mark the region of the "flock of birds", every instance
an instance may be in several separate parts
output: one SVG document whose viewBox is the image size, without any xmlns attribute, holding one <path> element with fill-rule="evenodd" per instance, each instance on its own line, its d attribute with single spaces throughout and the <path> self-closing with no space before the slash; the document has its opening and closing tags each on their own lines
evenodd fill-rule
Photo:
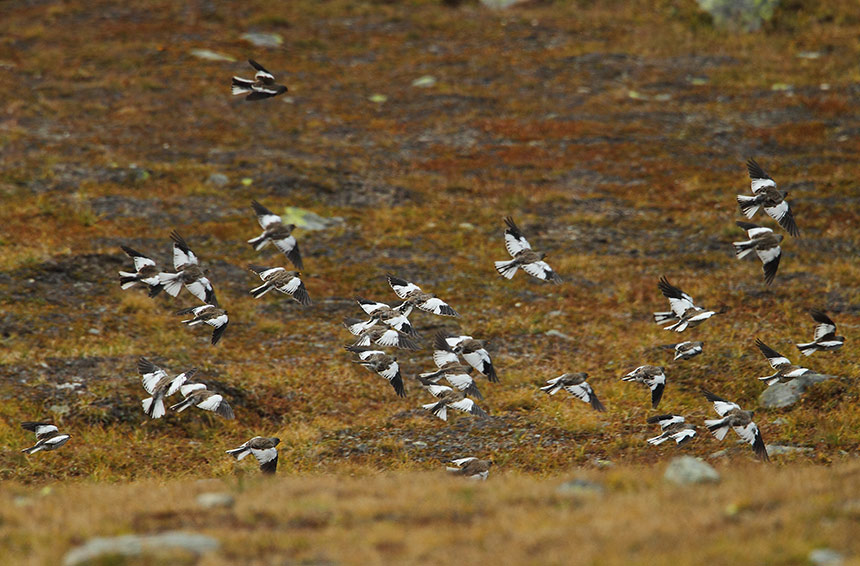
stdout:
<svg viewBox="0 0 860 566">
<path fill-rule="evenodd" d="M 356 339 L 344 348 L 356 356 L 355 362 L 386 379 L 400 398 L 407 394 L 397 357 L 381 348 L 420 349 L 418 334 L 408 318 L 415 309 L 439 316 L 460 317 L 447 302 L 407 280 L 388 274 L 387 281 L 400 301 L 392 304 L 355 297 L 359 307 L 369 319 L 346 317 L 342 324 Z M 435 399 L 421 407 L 445 422 L 450 408 L 480 418 L 488 418 L 488 413 L 476 404 L 484 398 L 475 380 L 475 372 L 493 384 L 500 381 L 484 341 L 442 330 L 434 336 L 432 360 L 436 369 L 416 375 L 415 380 Z M 175 312 L 190 317 L 181 321 L 188 326 L 206 325 L 212 328 L 211 345 L 219 343 L 229 325 L 229 313 L 220 306 L 213 286 L 195 254 L 179 232 L 171 232 L 174 272 L 163 272 L 153 259 L 125 245 L 121 248 L 133 261 L 134 271 L 119 271 L 122 290 L 143 284 L 153 298 L 162 291 L 174 298 L 185 288 L 203 304 Z M 195 381 L 196 367 L 174 376 L 142 356 L 137 363 L 143 387 L 150 396 L 140 402 L 144 413 L 154 420 L 163 417 L 169 409 L 178 412 L 194 406 L 230 420 L 235 414 L 224 396 Z M 263 233 L 247 241 L 258 252 L 270 244 L 285 255 L 295 269 L 250 264 L 247 268 L 263 282 L 248 292 L 257 299 L 274 289 L 306 307 L 312 301 L 300 277 L 303 264 L 293 224 L 286 224 L 281 217 L 254 200 L 251 204 Z M 792 236 L 800 235 L 788 203 L 772 178 L 751 158 L 747 164 L 753 195 L 737 195 L 740 210 L 749 220 L 761 208 Z M 545 260 L 546 254 L 534 250 L 512 218 L 506 217 L 504 243 L 512 259 L 494 262 L 497 273 L 510 280 L 520 268 L 530 276 L 555 285 L 563 281 Z M 768 460 L 767 450 L 751 412 L 702 388 L 702 392 L 720 418 L 704 420 L 705 427 L 721 441 L 731 427 L 761 460 Z M 669 302 L 670 311 L 654 312 L 654 320 L 667 330 L 682 333 L 727 309 L 710 310 L 696 305 L 692 297 L 662 277 L 657 286 Z M 736 224 L 747 232 L 748 240 L 733 243 L 738 259 L 754 252 L 762 262 L 765 284 L 772 284 L 779 266 L 783 236 L 766 227 L 740 221 Z M 232 93 L 252 101 L 274 97 L 288 91 L 287 87 L 276 83 L 273 75 L 253 59 L 248 62 L 257 70 L 254 80 L 233 77 Z M 588 382 L 587 372 L 567 373 L 549 380 L 540 389 L 553 396 L 563 389 L 600 412 L 607 411 Z M 255 436 L 240 446 L 225 452 L 240 460 L 250 454 L 256 458 L 263 473 L 277 471 L 279 438 Z M 844 337 L 836 335 L 836 325 L 823 311 L 811 310 L 816 325 L 812 342 L 796 344 L 805 357 L 817 352 L 837 350 L 844 344 Z M 661 426 L 661 434 L 646 441 L 655 446 L 672 439 L 680 446 L 696 436 L 696 428 L 680 414 L 662 414 L 648 418 L 647 422 Z M 811 370 L 794 364 L 758 339 L 756 344 L 776 373 L 759 379 L 770 385 L 795 379 Z M 652 408 L 657 409 L 666 387 L 665 368 L 645 364 L 623 376 L 621 380 L 643 384 L 650 389 Z M 22 451 L 28 454 L 60 448 L 71 438 L 49 422 L 24 422 L 21 427 L 36 434 L 37 444 Z M 447 470 L 472 478 L 486 479 L 493 461 L 469 457 L 453 460 Z M 703 341 L 685 341 L 668 346 L 675 351 L 674 360 L 686 360 L 703 353 Z M 180 392 L 183 400 L 166 408 L 166 399 Z"/>
</svg>

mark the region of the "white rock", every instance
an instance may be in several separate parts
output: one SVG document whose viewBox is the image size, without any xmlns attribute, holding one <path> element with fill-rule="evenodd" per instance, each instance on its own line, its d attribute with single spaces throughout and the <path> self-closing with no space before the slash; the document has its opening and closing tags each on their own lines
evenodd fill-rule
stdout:
<svg viewBox="0 0 860 566">
<path fill-rule="evenodd" d="M 63 566 L 75 566 L 94 562 L 101 557 L 120 556 L 136 556 L 146 553 L 156 553 L 161 550 L 184 549 L 198 556 L 218 549 L 220 545 L 216 539 L 203 535 L 178 531 L 170 531 L 154 535 L 126 535 L 114 537 L 98 537 L 91 539 L 82 545 L 71 550 L 66 554 L 63 560 Z"/>
<path fill-rule="evenodd" d="M 711 482 L 719 482 L 720 478 L 719 474 L 713 467 L 701 460 L 690 456 L 681 456 L 673 459 L 669 464 L 664 474 L 664 479 L 669 482 L 681 485 Z"/>
</svg>

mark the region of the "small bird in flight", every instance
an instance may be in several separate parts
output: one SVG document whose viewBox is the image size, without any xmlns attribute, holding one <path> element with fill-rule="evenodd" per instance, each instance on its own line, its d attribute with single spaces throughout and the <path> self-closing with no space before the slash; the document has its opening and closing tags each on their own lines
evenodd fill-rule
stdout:
<svg viewBox="0 0 860 566">
<path fill-rule="evenodd" d="M 765 212 L 779 223 L 790 235 L 796 237 L 800 235 L 788 203 L 784 200 L 788 192 L 778 190 L 775 182 L 759 165 L 752 157 L 747 161 L 747 166 L 751 180 L 751 189 L 755 196 L 738 195 L 737 200 L 741 211 L 747 218 L 751 219 L 761 206 Z"/>
<path fill-rule="evenodd" d="M 36 444 L 32 447 L 26 448 L 20 451 L 29 455 L 42 450 L 49 451 L 54 450 L 64 445 L 70 439 L 70 435 L 59 433 L 58 429 L 55 425 L 45 422 L 28 422 L 21 422 L 22 428 L 35 433 L 37 440 Z"/>
<path fill-rule="evenodd" d="M 448 351 L 461 356 L 466 362 L 485 376 L 490 382 L 497 383 L 499 380 L 484 341 L 474 339 L 470 336 L 453 334 L 442 330 L 434 338 L 434 360 L 437 355 L 436 351 L 441 356 Z"/>
<path fill-rule="evenodd" d="M 810 314 L 814 320 L 818 323 L 815 328 L 813 342 L 796 344 L 797 348 L 807 357 L 817 351 L 832 351 L 841 348 L 845 340 L 845 336 L 836 336 L 836 324 L 823 312 L 819 310 L 809 310 Z"/>
<path fill-rule="evenodd" d="M 173 297 L 177 296 L 184 284 L 186 289 L 203 302 L 210 304 L 217 304 L 214 290 L 209 280 L 198 264 L 199 262 L 197 257 L 179 233 L 174 230 L 170 236 L 174 243 L 173 248 L 173 262 L 176 273 L 160 272 L 158 277 L 166 292 Z"/>
<path fill-rule="evenodd" d="M 737 258 L 742 258 L 754 251 L 762 262 L 765 281 L 766 285 L 770 285 L 774 279 L 780 262 L 781 254 L 780 242 L 784 239 L 782 234 L 774 234 L 772 229 L 737 220 L 736 224 L 747 232 L 749 240 L 733 242 Z"/>
<path fill-rule="evenodd" d="M 300 273 L 296 271 L 289 271 L 282 267 L 277 267 L 271 268 L 255 265 L 249 265 L 248 269 L 258 275 L 265 284 L 251 289 L 250 293 L 254 298 L 258 298 L 273 289 L 290 296 L 302 305 L 307 306 L 311 304 L 311 300 L 303 283 L 300 278 Z"/>
<path fill-rule="evenodd" d="M 275 214 L 254 199 L 252 206 L 257 216 L 258 222 L 263 231 L 261 235 L 247 241 L 254 249 L 259 251 L 270 242 L 289 259 L 298 270 L 303 270 L 302 260 L 296 238 L 291 234 L 296 227 L 294 224 L 284 224 L 281 217 Z"/>
<path fill-rule="evenodd" d="M 264 99 L 280 95 L 288 91 L 286 86 L 275 83 L 274 75 L 267 70 L 253 59 L 249 59 L 248 63 L 257 71 L 254 80 L 244 79 L 236 76 L 232 77 L 232 86 L 231 91 L 233 95 L 238 95 L 247 94 L 245 100 L 251 101 Z"/>
<path fill-rule="evenodd" d="M 406 397 L 404 385 L 397 359 L 387 354 L 383 351 L 364 347 L 346 346 L 347 350 L 356 354 L 360 359 L 354 363 L 358 363 L 389 381 L 398 396 L 402 397 Z"/>
<path fill-rule="evenodd" d="M 528 274 L 551 283 L 558 284 L 562 282 L 561 278 L 544 260 L 546 254 L 533 251 L 529 243 L 516 225 L 511 217 L 506 217 L 505 222 L 507 226 L 505 233 L 505 247 L 513 259 L 508 261 L 494 261 L 495 267 L 499 274 L 508 279 L 512 279 L 518 268 L 522 268 Z"/>
<path fill-rule="evenodd" d="M 764 461 L 769 461 L 768 453 L 760 432 L 755 422 L 752 421 L 753 411 L 744 411 L 736 403 L 728 401 L 703 388 L 701 390 L 707 400 L 714 404 L 714 409 L 721 418 L 705 420 L 704 424 L 718 440 L 722 441 L 730 428 L 733 428 L 741 439 L 750 444 L 758 458 Z"/>
<path fill-rule="evenodd" d="M 655 323 L 662 324 L 673 321 L 673 324 L 664 327 L 665 329 L 680 332 L 698 325 L 713 316 L 725 312 L 725 307 L 718 311 L 707 310 L 695 305 L 691 296 L 669 283 L 664 276 L 659 281 L 658 286 L 665 297 L 669 300 L 671 312 L 653 312 Z"/>
<path fill-rule="evenodd" d="M 204 323 L 214 328 L 211 339 L 211 344 L 216 345 L 224 333 L 229 322 L 228 314 L 226 310 L 219 308 L 217 305 L 207 304 L 202 306 L 188 308 L 177 311 L 176 315 L 194 314 L 191 319 L 180 321 L 190 326 Z"/>
<path fill-rule="evenodd" d="M 145 414 L 154 419 L 162 418 L 165 413 L 164 399 L 174 394 L 197 372 L 197 368 L 193 368 L 174 377 L 170 377 L 168 373 L 142 356 L 138 361 L 138 370 L 142 377 L 143 388 L 152 396 L 141 401 Z"/>
<path fill-rule="evenodd" d="M 280 439 L 276 437 L 264 437 L 256 436 L 237 448 L 225 451 L 240 461 L 249 454 L 252 454 L 258 461 L 261 472 L 268 474 L 273 474 L 276 472 L 278 460 L 278 451 L 277 446 L 280 442 Z"/>
<path fill-rule="evenodd" d="M 444 316 L 459 317 L 458 313 L 444 301 L 440 299 L 433 294 L 424 292 L 420 287 L 415 284 L 388 274 L 387 277 L 389 284 L 400 299 L 404 300 L 408 305 L 416 307 L 421 310 L 438 315 Z"/>
<path fill-rule="evenodd" d="M 781 382 L 788 382 L 809 372 L 809 369 L 796 365 L 791 364 L 790 360 L 763 343 L 760 339 L 756 339 L 756 344 L 762 353 L 776 372 L 770 376 L 760 377 L 759 380 L 766 382 L 768 386 Z"/>
<path fill-rule="evenodd" d="M 351 346 L 355 347 L 368 346 L 372 343 L 382 346 L 395 347 L 403 349 L 414 350 L 420 349 L 420 345 L 416 342 L 408 335 L 393 328 L 385 328 L 373 325 L 369 328 L 365 328 L 366 322 L 358 319 L 348 317 L 344 319 L 343 325 L 354 335 L 359 336 Z"/>
<path fill-rule="evenodd" d="M 703 351 L 703 341 L 684 341 L 679 343 L 665 346 L 661 346 L 661 348 L 672 349 L 676 352 L 672 361 L 682 360 L 686 360 L 701 354 Z"/>
<path fill-rule="evenodd" d="M 650 424 L 660 424 L 662 431 L 661 435 L 647 439 L 648 444 L 658 445 L 668 440 L 675 440 L 677 445 L 683 445 L 690 441 L 696 434 L 695 426 L 685 422 L 685 417 L 678 415 L 665 414 L 650 417 L 646 420 Z"/>
<path fill-rule="evenodd" d="M 445 378 L 451 386 L 477 399 L 482 400 L 483 396 L 477 387 L 473 378 L 471 377 L 472 367 L 461 364 L 457 355 L 450 351 L 435 349 L 433 355 L 433 360 L 437 367 L 437 370 L 418 374 L 423 384 L 426 380 L 436 383 L 441 379 Z"/>
<path fill-rule="evenodd" d="M 663 394 L 666 382 L 666 376 L 662 367 L 646 365 L 639 367 L 622 377 L 622 381 L 631 381 L 645 384 L 650 388 L 652 400 L 652 409 L 658 406 Z"/>
<path fill-rule="evenodd" d="M 123 245 L 121 247 L 126 254 L 133 259 L 135 271 L 134 273 L 119 271 L 120 281 L 122 289 L 127 289 L 138 283 L 146 284 L 149 288 L 149 296 L 154 297 L 162 290 L 162 286 L 159 277 L 160 270 L 158 269 L 154 260 L 127 246 Z"/>
<path fill-rule="evenodd" d="M 492 465 L 492 461 L 479 459 L 474 457 L 467 457 L 453 460 L 450 463 L 455 465 L 452 467 L 446 467 L 446 470 L 456 475 L 461 475 L 473 480 L 485 481 L 488 477 L 490 468 Z"/>
<path fill-rule="evenodd" d="M 428 410 L 443 421 L 447 421 L 447 410 L 449 407 L 481 418 L 489 418 L 488 414 L 478 406 L 462 392 L 458 391 L 446 386 L 433 384 L 425 381 L 421 381 L 422 384 L 429 393 L 439 400 L 432 403 L 421 405 L 424 409 Z"/>
<path fill-rule="evenodd" d="M 562 389 L 564 389 L 578 399 L 590 404 L 595 411 L 604 412 L 607 410 L 599 400 L 591 387 L 587 382 L 588 374 L 584 372 L 578 372 L 576 373 L 566 373 L 558 377 L 548 380 L 546 386 L 541 387 L 541 390 L 553 395 Z"/>
<path fill-rule="evenodd" d="M 222 395 L 207 390 L 206 385 L 199 383 L 181 385 L 180 390 L 184 397 L 183 401 L 170 407 L 171 410 L 175 410 L 181 412 L 190 407 L 195 406 L 203 410 L 214 412 L 226 419 L 234 419 L 234 414 L 232 409 Z"/>
</svg>

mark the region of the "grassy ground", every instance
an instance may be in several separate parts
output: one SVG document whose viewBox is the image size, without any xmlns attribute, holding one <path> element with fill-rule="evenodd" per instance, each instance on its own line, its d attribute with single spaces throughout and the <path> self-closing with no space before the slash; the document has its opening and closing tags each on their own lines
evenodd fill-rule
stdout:
<svg viewBox="0 0 860 566">
<path fill-rule="evenodd" d="M 826 474 L 816 463 L 850 471 L 860 440 L 857 375 L 858 294 L 860 122 L 854 109 L 860 77 L 860 18 L 852 2 L 785 2 L 759 34 L 735 35 L 715 30 L 690 2 L 538 2 L 496 13 L 468 1 L 454 9 L 437 2 L 244 2 L 241 6 L 153 1 L 125 8 L 109 3 L 11 4 L 0 23 L 0 277 L 0 479 L 35 487 L 72 478 L 114 482 L 230 478 L 235 464 L 222 452 L 256 434 L 282 437 L 281 472 L 327 483 L 326 473 L 396 474 L 438 470 L 443 459 L 470 454 L 493 458 L 499 470 L 537 492 L 550 489 L 539 480 L 610 459 L 626 474 L 654 476 L 674 450 L 647 447 L 648 392 L 618 378 L 645 363 L 666 365 L 670 383 L 659 411 L 681 412 L 697 423 L 712 411 L 697 392 L 700 384 L 754 409 L 767 365 L 752 343 L 756 337 L 797 360 L 792 342 L 811 339 L 810 307 L 828 309 L 849 339 L 842 351 L 805 360 L 812 369 L 841 377 L 813 387 L 796 407 L 755 413 L 766 441 L 813 448 L 808 452 L 774 459 L 784 478 Z M 483 423 L 458 414 L 447 425 L 419 410 L 427 396 L 409 380 L 407 399 L 397 399 L 384 381 L 350 362 L 340 319 L 358 314 L 352 296 L 394 300 L 383 276 L 388 270 L 436 292 L 463 315 L 455 321 L 417 313 L 411 319 L 426 338 L 443 327 L 488 339 L 501 384 L 481 383 L 492 420 Z M 116 272 L 131 265 L 118 246 L 128 244 L 169 265 L 169 231 L 176 228 L 185 236 L 206 267 L 232 322 L 220 345 L 211 347 L 207 332 L 184 328 L 173 311 L 196 303 L 184 291 L 177 300 L 118 289 Z M 250 262 L 284 264 L 282 255 L 255 252 L 244 242 L 259 233 L 249 203 L 256 198 L 277 212 L 293 205 L 344 221 L 323 232 L 296 231 L 306 263 L 304 278 L 315 305 L 308 309 L 270 294 L 256 302 L 247 293 L 256 281 L 243 267 Z M 744 161 L 753 155 L 787 191 L 803 238 L 787 240 L 775 284 L 765 289 L 759 263 L 735 260 L 729 243 L 740 236 L 735 195 L 749 190 Z M 233 423 L 191 412 L 145 421 L 135 360 L 143 354 L 175 373 L 196 365 L 203 380 L 226 395 L 238 415 Z M 676 365 L 658 346 L 677 339 L 651 322 L 650 312 L 666 308 L 655 283 L 664 274 L 706 306 L 727 305 L 729 312 L 682 336 L 705 341 L 705 355 Z M 502 217 L 511 214 L 566 282 L 555 288 L 519 274 L 510 282 L 496 276 L 491 261 L 505 258 Z M 290 86 L 288 96 L 253 104 L 229 96 L 229 76 L 248 76 L 247 57 L 258 59 Z M 601 415 L 562 395 L 548 399 L 537 386 L 566 371 L 586 371 L 609 412 Z M 51 418 L 74 437 L 60 452 L 27 457 L 17 452 L 31 441 L 18 422 Z M 685 450 L 702 457 L 728 446 L 730 461 L 747 467 L 751 450 L 701 436 Z M 431 369 L 430 350 L 397 353 L 405 375 Z M 239 37 L 247 31 L 281 33 L 281 48 L 255 48 Z M 192 49 L 213 49 L 237 61 L 200 61 Z M 429 89 L 410 85 L 425 74 L 437 79 Z M 228 176 L 226 187 L 207 181 L 214 172 Z"/>
</svg>

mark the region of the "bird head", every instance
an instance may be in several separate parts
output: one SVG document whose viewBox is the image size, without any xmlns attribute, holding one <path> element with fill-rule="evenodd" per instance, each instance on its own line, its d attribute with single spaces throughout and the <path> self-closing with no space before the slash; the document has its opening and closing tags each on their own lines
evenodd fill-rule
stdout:
<svg viewBox="0 0 860 566">
<path fill-rule="evenodd" d="M 276 447 L 280 442 L 281 441 L 279 438 L 275 437 L 273 437 L 272 439 L 273 441 L 273 443 Z"/>
</svg>

